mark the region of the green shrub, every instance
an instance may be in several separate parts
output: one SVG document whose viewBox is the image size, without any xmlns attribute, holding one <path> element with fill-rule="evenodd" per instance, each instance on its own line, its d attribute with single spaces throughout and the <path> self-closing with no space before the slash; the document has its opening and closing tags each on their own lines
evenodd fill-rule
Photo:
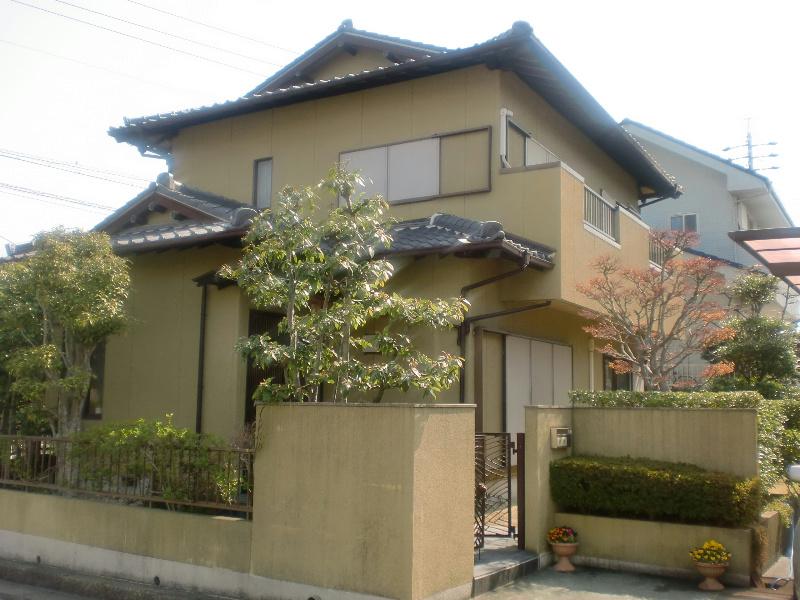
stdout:
<svg viewBox="0 0 800 600">
<path fill-rule="evenodd" d="M 766 400 L 756 392 L 749 391 L 727 392 L 665 392 L 603 391 L 595 392 L 576 390 L 570 392 L 570 397 L 574 405 L 580 405 L 603 408 L 619 407 L 642 408 L 666 407 L 673 408 L 757 408 L 759 467 L 759 474 L 764 487 L 768 490 L 781 481 L 785 473 L 785 467 L 782 449 L 785 445 L 784 434 L 787 406 L 791 406 L 792 414 L 800 420 L 800 402 L 793 400 Z"/>
<path fill-rule="evenodd" d="M 172 422 L 172 415 L 167 415 L 165 421 L 149 421 L 142 419 L 130 423 L 108 424 L 73 435 L 69 458 L 73 470 L 79 473 L 77 484 L 86 489 L 102 492 L 111 492 L 136 497 L 161 498 L 168 504 L 176 502 L 232 502 L 240 492 L 239 464 L 237 453 L 227 451 L 227 444 L 220 438 L 175 427 Z"/>
<path fill-rule="evenodd" d="M 580 514 L 733 527 L 750 525 L 757 520 L 761 498 L 758 478 L 742 479 L 728 474 L 708 471 L 693 465 L 638 459 L 577 456 L 554 461 L 550 466 L 550 485 L 552 497 L 561 510 Z"/>
</svg>

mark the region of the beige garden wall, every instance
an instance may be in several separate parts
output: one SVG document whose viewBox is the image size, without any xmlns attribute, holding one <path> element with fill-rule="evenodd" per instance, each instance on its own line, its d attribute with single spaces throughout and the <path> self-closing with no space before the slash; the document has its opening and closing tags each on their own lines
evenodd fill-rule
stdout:
<svg viewBox="0 0 800 600">
<path fill-rule="evenodd" d="M 256 457 L 252 563 L 253 574 L 269 578 L 398 599 L 416 600 L 443 593 L 453 597 L 469 597 L 471 591 L 474 484 L 474 405 L 447 405 L 327 404 L 270 404 L 259 411 L 259 449 Z"/>
<path fill-rule="evenodd" d="M 599 408 L 575 407 L 573 411 L 574 453 L 584 455 L 625 456 L 694 464 L 706 469 L 730 473 L 742 477 L 752 477 L 758 474 L 756 409 L 682 409 L 660 408 Z"/>
<path fill-rule="evenodd" d="M 115 503 L 1 489 L 0 497 L 0 556 L 33 562 L 39 557 L 43 563 L 97 572 L 102 574 L 147 579 L 144 573 L 120 573 L 120 561 L 113 560 L 117 554 L 107 554 L 108 561 L 88 561 L 79 549 L 88 547 L 120 553 L 245 573 L 249 571 L 251 523 L 240 519 L 206 516 L 124 505 Z M 170 577 L 164 571 L 159 575 L 166 585 L 170 583 Z M 32 538 L 47 540 L 39 546 Z M 26 541 L 12 533 L 28 536 Z M 53 543 L 52 539 L 69 545 Z M 76 549 L 70 554 L 68 548 Z"/>
</svg>

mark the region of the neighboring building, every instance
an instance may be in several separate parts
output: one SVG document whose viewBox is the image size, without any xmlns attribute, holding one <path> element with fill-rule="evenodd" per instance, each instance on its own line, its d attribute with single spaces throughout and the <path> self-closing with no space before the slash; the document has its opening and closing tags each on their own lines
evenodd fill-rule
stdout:
<svg viewBox="0 0 800 600">
<path fill-rule="evenodd" d="M 792 227 L 792 220 L 766 177 L 746 168 L 635 121 L 627 119 L 620 124 L 634 135 L 659 164 L 681 182 L 683 193 L 680 197 L 644 203 L 641 216 L 654 229 L 681 229 L 698 232 L 699 244 L 694 254 L 719 259 L 722 263 L 720 270 L 729 282 L 755 266 L 763 267 L 763 263 L 728 236 L 730 231 Z M 768 314 L 779 315 L 793 321 L 798 319 L 798 305 L 793 301 L 785 312 L 787 286 L 785 282 L 774 301 L 765 308 Z M 695 383 L 707 363 L 698 357 L 693 357 L 681 366 L 675 374 L 676 382 Z M 717 300 L 725 304 L 729 300 L 721 295 Z M 791 296 L 796 296 L 795 290 L 791 290 Z"/>
<path fill-rule="evenodd" d="M 171 171 L 97 227 L 111 234 L 115 249 L 132 262 L 131 329 L 107 343 L 101 390 L 95 412 L 110 421 L 175 413 L 175 423 L 231 437 L 253 416 L 249 395 L 262 374 L 248 367 L 233 348 L 238 337 L 272 328 L 279 315 L 253 311 L 238 288 L 214 277 L 220 266 L 237 259 L 242 236 L 255 209 L 269 206 L 282 186 L 317 183 L 337 160 L 359 169 L 372 180 L 368 191 L 385 195 L 397 220 L 395 242 L 388 253 L 397 268 L 390 287 L 405 293 L 433 297 L 466 295 L 472 305 L 462 331 L 412 332 L 419 346 L 432 353 L 444 349 L 467 358 L 462 384 L 440 395 L 438 402 L 478 404 L 477 427 L 484 431 L 521 431 L 524 404 L 566 404 L 569 388 L 602 388 L 604 364 L 582 327 L 586 301 L 575 288 L 592 275 L 590 263 L 599 254 L 613 254 L 630 266 L 648 266 L 648 227 L 638 215 L 640 202 L 679 196 L 680 188 L 608 114 L 534 36 L 525 22 L 480 45 L 451 50 L 357 30 L 347 21 L 338 30 L 244 97 L 215 106 L 132 119 L 109 132 L 116 140 L 137 146 L 144 155 L 167 158 Z M 418 402 L 422 396 L 386 393 L 383 402 Z"/>
</svg>

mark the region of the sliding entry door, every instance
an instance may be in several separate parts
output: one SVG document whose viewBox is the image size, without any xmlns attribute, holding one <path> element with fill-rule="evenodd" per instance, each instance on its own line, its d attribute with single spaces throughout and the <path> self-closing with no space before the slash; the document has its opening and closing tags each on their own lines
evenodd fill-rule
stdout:
<svg viewBox="0 0 800 600">
<path fill-rule="evenodd" d="M 524 432 L 524 407 L 530 405 L 562 406 L 569 404 L 568 393 L 572 386 L 572 348 L 565 345 L 510 335 L 505 336 L 505 417 L 506 431 L 512 433 Z"/>
</svg>

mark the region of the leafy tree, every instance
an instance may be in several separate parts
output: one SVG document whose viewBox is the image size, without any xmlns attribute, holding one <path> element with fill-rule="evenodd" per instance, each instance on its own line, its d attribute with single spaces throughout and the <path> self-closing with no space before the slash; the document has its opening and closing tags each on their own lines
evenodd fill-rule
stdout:
<svg viewBox="0 0 800 600">
<path fill-rule="evenodd" d="M 732 337 L 709 349 L 704 358 L 716 364 L 730 364 L 733 371 L 712 380 L 709 385 L 713 390 L 756 390 L 769 399 L 782 395 L 787 385 L 792 385 L 797 379 L 797 363 L 796 346 L 798 339 L 793 325 L 779 318 L 762 315 L 764 306 L 775 299 L 779 284 L 779 278 L 757 271 L 752 271 L 737 278 L 728 288 L 727 292 L 735 307 L 737 315 L 726 323 L 733 333 Z"/>
<path fill-rule="evenodd" d="M 727 314 L 726 309 L 710 298 L 723 287 L 724 278 L 717 270 L 718 262 L 707 258 L 682 256 L 682 251 L 696 243 L 697 239 L 693 233 L 678 231 L 651 232 L 651 241 L 664 249 L 664 263 L 660 269 L 623 267 L 616 258 L 602 257 L 593 262 L 598 275 L 577 287 L 580 292 L 595 303 L 596 309 L 583 313 L 592 322 L 583 329 L 596 339 L 606 342 L 600 351 L 614 358 L 611 367 L 617 372 L 631 372 L 641 378 L 647 390 L 669 390 L 673 370 L 691 355 L 730 337 L 731 331 L 720 324 Z"/>
<path fill-rule="evenodd" d="M 409 328 L 449 328 L 461 322 L 467 306 L 465 299 L 437 299 L 407 298 L 384 289 L 394 270 L 390 262 L 375 256 L 391 243 L 390 222 L 385 216 L 388 206 L 380 197 L 370 198 L 354 192 L 362 182 L 358 176 L 335 168 L 316 188 L 286 188 L 280 192 L 276 208 L 257 215 L 245 239 L 242 260 L 234 267 L 223 268 L 222 275 L 236 280 L 256 308 L 283 311 L 276 337 L 265 334 L 242 339 L 237 348 L 262 368 L 280 366 L 284 371 L 283 382 L 269 378 L 259 384 L 253 398 L 265 402 L 292 401 L 318 401 L 321 385 L 331 386 L 333 402 L 346 402 L 358 395 L 370 394 L 378 402 L 386 389 L 415 389 L 432 396 L 456 382 L 462 360 L 445 352 L 434 358 L 415 348 L 408 333 Z M 320 223 L 316 204 L 319 191 L 330 193 L 340 203 Z"/>
<path fill-rule="evenodd" d="M 126 323 L 125 302 L 128 295 L 129 279 L 127 262 L 113 253 L 109 240 L 106 234 L 57 229 L 35 236 L 32 253 L 22 259 L 0 265 L 0 339 L 14 340 L 13 346 L 5 350 L 4 365 L 12 379 L 11 391 L 37 408 L 47 408 L 52 433 L 60 436 L 80 431 L 82 413 L 92 378 L 90 360 L 95 349 L 106 337 L 122 330 Z"/>
</svg>

